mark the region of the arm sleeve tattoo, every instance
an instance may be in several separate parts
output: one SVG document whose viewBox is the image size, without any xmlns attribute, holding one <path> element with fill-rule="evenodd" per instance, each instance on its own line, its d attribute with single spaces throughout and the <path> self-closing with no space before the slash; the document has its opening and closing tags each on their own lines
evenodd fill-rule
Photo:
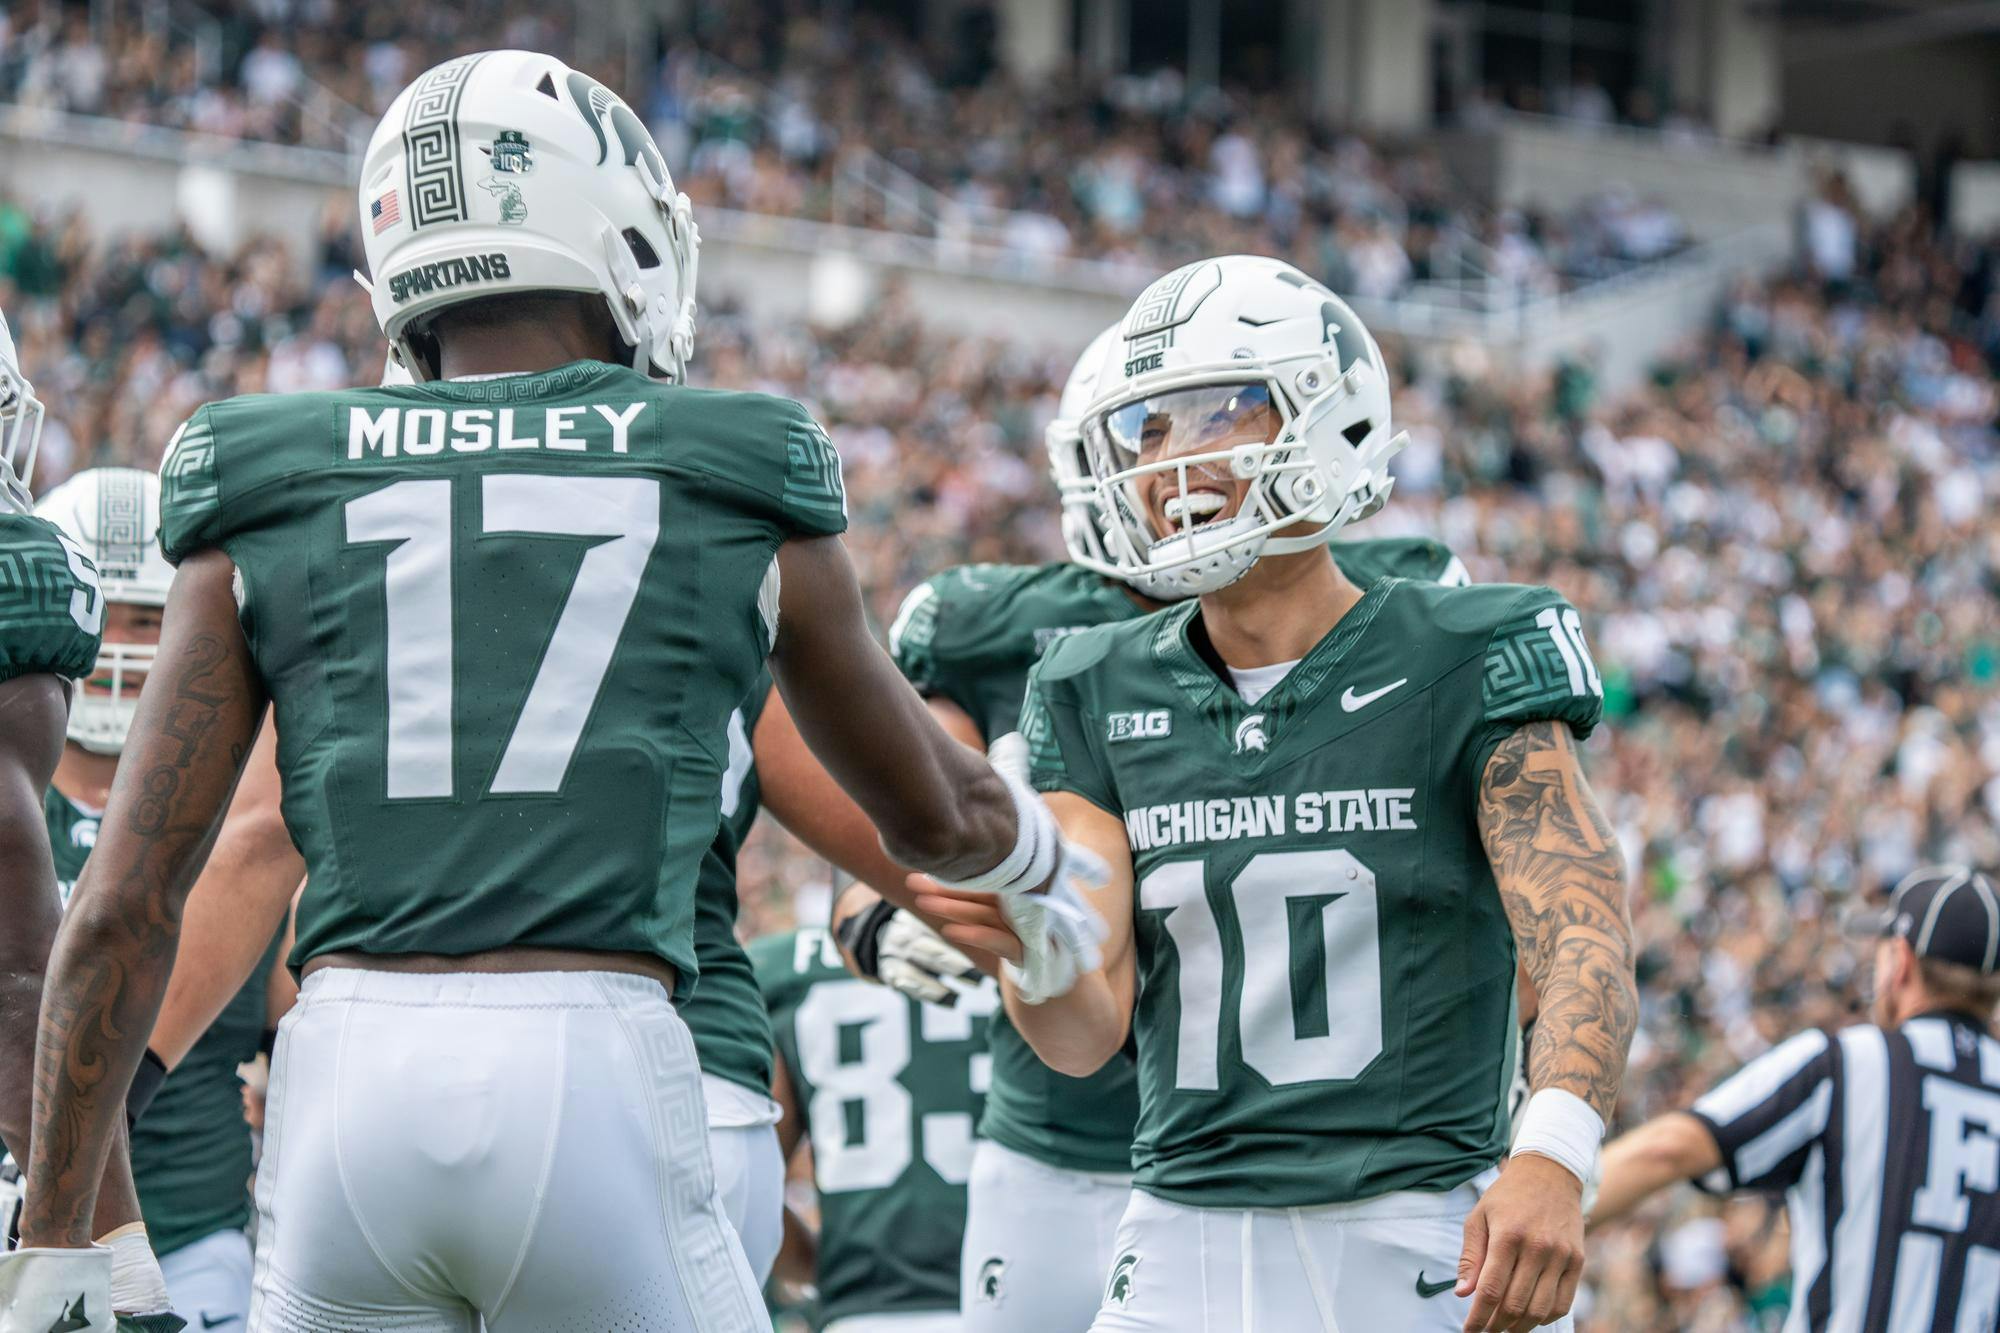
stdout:
<svg viewBox="0 0 2000 1333">
<path fill-rule="evenodd" d="M 1583 775 L 1575 742 L 1566 723 L 1544 720 L 1523 725 L 1504 740 L 1489 758 L 1479 792 L 1478 826 L 1526 970 L 1540 1000 L 1528 1061 L 1531 1088 L 1560 1087 L 1584 1099 L 1610 1123 L 1637 1019 L 1634 955 L 1622 852 Z"/>
</svg>

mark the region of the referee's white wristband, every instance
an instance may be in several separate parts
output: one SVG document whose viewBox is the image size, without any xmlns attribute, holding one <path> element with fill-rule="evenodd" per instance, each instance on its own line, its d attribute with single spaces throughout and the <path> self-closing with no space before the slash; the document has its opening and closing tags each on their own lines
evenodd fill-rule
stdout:
<svg viewBox="0 0 2000 1333">
<path fill-rule="evenodd" d="M 1526 1105 L 1511 1151 L 1516 1156 L 1531 1153 L 1549 1158 L 1568 1169 L 1583 1184 L 1590 1183 L 1606 1130 L 1602 1118 L 1587 1102 L 1564 1089 L 1545 1088 L 1535 1092 Z"/>
<path fill-rule="evenodd" d="M 996 768 L 1012 799 L 1017 817 L 1017 837 L 1015 847 L 994 868 L 963 880 L 937 879 L 942 886 L 955 890 L 1004 894 L 1028 892 L 1042 885 L 1054 873 L 1061 845 L 1060 831 L 1044 800 L 1029 786 L 1011 774 Z"/>
</svg>

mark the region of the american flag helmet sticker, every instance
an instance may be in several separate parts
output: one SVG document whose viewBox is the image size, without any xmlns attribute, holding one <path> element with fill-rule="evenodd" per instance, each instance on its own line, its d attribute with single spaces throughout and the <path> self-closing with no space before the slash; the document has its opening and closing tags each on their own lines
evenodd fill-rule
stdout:
<svg viewBox="0 0 2000 1333">
<path fill-rule="evenodd" d="M 402 220 L 398 191 L 392 188 L 374 200 L 370 206 L 370 213 L 374 235 L 380 235 L 384 230 Z"/>
</svg>

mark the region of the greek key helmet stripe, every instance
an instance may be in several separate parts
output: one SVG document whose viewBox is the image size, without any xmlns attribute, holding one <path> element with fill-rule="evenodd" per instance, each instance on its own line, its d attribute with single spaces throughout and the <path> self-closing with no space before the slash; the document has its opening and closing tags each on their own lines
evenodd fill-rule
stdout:
<svg viewBox="0 0 2000 1333">
<path fill-rule="evenodd" d="M 478 53 L 445 63 L 426 75 L 411 94 L 403 135 L 408 203 L 413 231 L 434 224 L 467 221 L 469 212 L 462 168 L 458 110 L 470 74 L 486 53 Z"/>
</svg>

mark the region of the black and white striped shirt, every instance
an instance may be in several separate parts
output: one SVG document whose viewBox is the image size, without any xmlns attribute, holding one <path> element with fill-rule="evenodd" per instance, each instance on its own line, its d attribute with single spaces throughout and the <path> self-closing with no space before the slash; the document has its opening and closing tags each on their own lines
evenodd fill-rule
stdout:
<svg viewBox="0 0 2000 1333">
<path fill-rule="evenodd" d="M 1800 1034 L 1759 1058 L 1696 1102 L 1692 1113 L 1708 1127 L 1721 1151 L 1723 1166 L 1700 1183 L 1708 1190 L 1787 1190 L 1792 1236 L 1793 1301 L 1784 1333 L 1992 1333 L 2000 1324 L 2000 1044 L 1975 1020 L 1959 1014 L 1928 1014 L 1892 1030 L 1857 1025 L 1831 1037 L 1817 1031 Z"/>
</svg>

